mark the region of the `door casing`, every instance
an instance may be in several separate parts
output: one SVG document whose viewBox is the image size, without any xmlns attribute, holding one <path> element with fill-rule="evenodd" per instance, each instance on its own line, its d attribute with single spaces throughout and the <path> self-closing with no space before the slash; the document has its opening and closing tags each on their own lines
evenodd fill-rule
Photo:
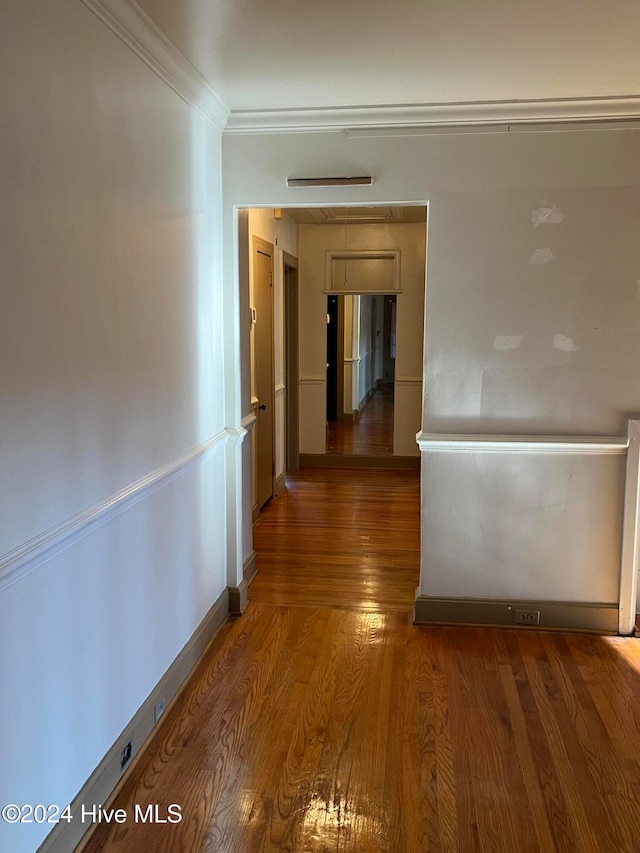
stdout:
<svg viewBox="0 0 640 853">
<path fill-rule="evenodd" d="M 287 252 L 283 252 L 284 310 L 285 392 L 285 471 L 297 471 L 299 467 L 299 395 L 298 391 L 299 379 L 299 322 L 298 313 L 299 309 L 298 292 L 298 259 Z"/>
</svg>

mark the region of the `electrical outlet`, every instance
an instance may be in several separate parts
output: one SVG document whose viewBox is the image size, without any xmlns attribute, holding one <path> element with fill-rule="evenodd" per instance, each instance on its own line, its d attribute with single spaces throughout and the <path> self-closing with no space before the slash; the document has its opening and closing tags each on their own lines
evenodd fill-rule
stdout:
<svg viewBox="0 0 640 853">
<path fill-rule="evenodd" d="M 154 710 L 154 720 L 157 724 L 157 722 L 164 712 L 166 707 L 166 701 L 164 698 L 156 703 Z"/>
<path fill-rule="evenodd" d="M 120 757 L 120 766 L 121 772 L 126 765 L 129 761 L 132 755 L 132 743 L 130 740 L 124 747 L 121 752 Z"/>
<path fill-rule="evenodd" d="M 530 610 L 516 609 L 514 612 L 514 623 L 521 625 L 539 625 L 540 619 L 540 610 Z"/>
</svg>

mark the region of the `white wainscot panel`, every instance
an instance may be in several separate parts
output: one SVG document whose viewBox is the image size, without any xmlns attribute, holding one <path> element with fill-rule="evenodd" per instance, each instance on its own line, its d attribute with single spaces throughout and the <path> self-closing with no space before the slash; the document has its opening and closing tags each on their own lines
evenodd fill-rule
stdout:
<svg viewBox="0 0 640 853">
<path fill-rule="evenodd" d="M 20 701 L 2 704 L 0 718 L 4 747 L 0 775 L 1 802 L 65 804 L 71 800 L 189 639 L 226 586 L 224 492 L 225 488 L 224 443 L 200 458 L 199 462 L 81 537 L 69 539 L 69 547 L 57 551 L 32 571 L 24 573 L 0 592 L 0 621 L 3 639 L 0 672 L 3 694 Z M 19 849 L 6 834 L 16 827 L 0 826 L 0 849 Z M 33 826 L 31 850 L 42 840 L 42 826 Z"/>
<path fill-rule="evenodd" d="M 427 450 L 422 457 L 422 501 L 423 539 L 421 595 L 446 597 L 618 603 L 625 454 L 588 455 L 538 452 L 440 452 Z"/>
</svg>

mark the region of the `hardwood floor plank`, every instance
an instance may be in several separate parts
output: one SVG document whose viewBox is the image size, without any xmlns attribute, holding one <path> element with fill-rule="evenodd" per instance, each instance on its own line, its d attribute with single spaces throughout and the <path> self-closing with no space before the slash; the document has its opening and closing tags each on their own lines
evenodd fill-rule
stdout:
<svg viewBox="0 0 640 853">
<path fill-rule="evenodd" d="M 635 705 L 632 697 L 624 692 L 614 680 L 608 683 L 586 680 L 586 684 L 614 746 L 618 759 L 628 771 L 631 778 L 637 778 L 640 771 L 640 740 L 636 735 L 640 731 L 639 710 Z"/>
<path fill-rule="evenodd" d="M 379 648 L 373 656 L 370 648 L 380 633 L 380 622 L 386 618 L 376 614 L 345 614 L 342 618 L 351 622 L 350 634 L 355 635 L 355 654 L 341 657 L 336 670 L 336 688 L 316 773 L 309 811 L 305 816 L 304 831 L 301 839 L 302 849 L 315 849 L 320 837 L 335 850 L 390 849 L 380 828 L 387 826 L 387 821 L 369 808 L 362 807 L 368 800 L 361 796 L 361 785 L 379 788 L 384 784 L 384 756 L 375 755 L 381 744 L 374 728 L 381 717 L 379 703 L 371 702 L 366 690 L 372 679 L 378 685 L 379 679 L 375 674 L 376 659 L 381 657 Z M 381 656 L 391 662 L 393 656 L 384 649 Z"/>
<path fill-rule="evenodd" d="M 577 738 L 587 762 L 594 787 L 600 795 L 613 838 L 617 838 L 618 849 L 632 851 L 637 848 L 637 838 L 631 828 L 640 813 L 640 796 L 637 789 L 639 765 L 634 756 L 638 750 L 637 738 L 638 728 L 634 726 L 636 737 L 626 737 L 618 742 L 617 749 L 587 683 L 570 652 L 569 646 L 563 637 L 558 637 L 553 644 L 547 636 L 543 641 L 558 684 L 571 717 Z M 602 639 L 603 650 L 609 645 L 608 640 Z M 605 708 L 605 719 L 608 713 Z"/>
<path fill-rule="evenodd" d="M 458 651 L 458 666 L 465 679 L 469 691 L 475 699 L 465 711 L 465 721 L 468 727 L 472 768 L 472 780 L 481 850 L 487 851 L 502 849 L 538 850 L 535 833 L 526 806 L 527 798 L 519 765 L 517 761 L 512 727 L 497 665 L 498 656 L 496 650 L 501 644 L 500 634 L 494 635 L 492 644 L 486 645 L 486 633 L 477 629 L 456 633 L 455 640 Z M 481 740 L 472 735 L 481 731 L 483 736 Z M 513 806 L 504 810 L 507 801 Z"/>
<path fill-rule="evenodd" d="M 386 731 L 382 730 L 378 735 L 380 742 L 385 745 L 385 764 L 383 797 L 388 816 L 388 832 L 389 850 L 403 850 L 402 828 L 403 820 L 406 814 L 406 806 L 402 796 L 403 767 L 398 750 L 404 747 L 403 733 L 405 705 L 399 697 L 404 697 L 406 680 L 405 661 L 407 653 L 410 616 L 406 613 L 393 613 L 388 635 L 389 651 L 387 658 L 390 671 L 388 686 L 389 706 L 386 723 Z"/>
<path fill-rule="evenodd" d="M 456 804 L 456 821 L 458 829 L 458 843 L 461 850 L 469 853 L 481 850 L 473 784 L 473 770 L 471 758 L 474 737 L 470 733 L 466 717 L 467 709 L 473 706 L 474 698 L 464 677 L 464 673 L 460 671 L 457 651 L 453 644 L 444 649 L 447 682 L 454 767 L 454 777 Z"/>
<path fill-rule="evenodd" d="M 357 420 L 328 422 L 326 432 L 326 452 L 337 454 L 362 454 L 378 456 L 391 456 L 393 451 L 394 394 L 392 386 L 383 386 L 375 389 Z"/>
<path fill-rule="evenodd" d="M 264 850 L 294 853 L 512 853 L 638 852 L 640 833 L 640 640 L 515 630 L 414 627 L 410 622 L 419 561 L 418 481 L 414 472 L 313 470 L 293 477 L 282 497 L 270 503 L 255 528 L 260 573 L 250 590 L 251 602 L 242 618 L 223 625 L 179 701 L 166 712 L 151 743 L 112 805 L 128 809 L 179 804 L 185 817 L 180 824 L 101 825 L 86 846 L 85 853 L 253 853 Z"/>
<path fill-rule="evenodd" d="M 127 814 L 132 814 L 136 803 L 145 806 L 160 782 L 170 763 L 186 748 L 190 747 L 194 734 L 194 720 L 213 702 L 218 704 L 224 700 L 224 691 L 212 692 L 213 686 L 226 681 L 232 683 L 242 669 L 242 654 L 248 654 L 250 658 L 264 640 L 270 627 L 275 627 L 275 621 L 260 619 L 263 611 L 256 607 L 245 624 L 229 622 L 220 629 L 207 655 L 195 672 L 189 686 L 179 701 L 185 710 L 179 715 L 166 712 L 157 735 L 151 742 L 136 768 L 136 775 L 128 780 L 119 795 L 120 807 L 125 808 Z M 92 841 L 98 845 L 105 843 L 108 836 L 124 840 L 130 824 L 121 825 L 99 825 Z"/>
<path fill-rule="evenodd" d="M 517 634 L 508 630 L 504 635 L 504 641 L 509 653 L 510 665 L 524 719 L 524 732 L 528 741 L 518 740 L 518 750 L 526 757 L 528 750 L 534 756 L 539 785 L 545 804 L 547 822 L 553 835 L 555 846 L 550 848 L 569 853 L 578 849 L 578 842 L 567 805 L 561 782 L 556 769 L 552 748 L 547 738 L 539 713 L 532 686 L 528 675 Z M 540 817 L 537 823 L 544 822 L 544 818 Z"/>
<path fill-rule="evenodd" d="M 545 734 L 549 744 L 567 808 L 572 821 L 579 848 L 590 853 L 605 849 L 609 841 L 604 824 L 608 824 L 602 811 L 601 803 L 590 786 L 581 787 L 578 783 L 587 769 L 580 751 L 575 748 L 574 733 L 571 726 L 567 724 L 567 714 L 558 696 L 558 692 L 550 670 L 549 663 L 542 649 L 542 641 L 538 635 L 519 636 L 525 666 Z M 577 766 L 572 763 L 572 759 L 577 762 Z"/>
<path fill-rule="evenodd" d="M 551 638 L 543 637 L 544 647 L 555 678 L 584 754 L 587 760 L 595 786 L 601 794 L 617 794 L 621 808 L 630 805 L 629 813 L 619 816 L 626 822 L 640 806 L 640 799 L 635 799 L 634 788 L 623 769 L 618 765 L 615 748 L 597 708 L 586 682 L 582 677 L 563 637 Z"/>
<path fill-rule="evenodd" d="M 302 471 L 288 479 L 285 493 L 267 505 L 254 529 L 258 573 L 251 587 L 251 600 L 264 603 L 311 606 L 353 607 L 364 610 L 399 609 L 411 611 L 418 581 L 420 556 L 419 477 L 416 471 L 352 471 L 315 469 L 312 474 Z"/>
<path fill-rule="evenodd" d="M 220 801 L 208 832 L 204 849 L 213 851 L 242 849 L 259 850 L 268 837 L 270 824 L 273 819 L 277 791 L 275 780 L 286 760 L 287 753 L 318 647 L 326 638 L 331 612 L 315 609 L 311 610 L 296 610 L 291 613 L 294 622 L 282 647 L 271 678 L 260 695 L 261 703 L 251 716 L 246 738 L 241 746 L 231 782 Z M 239 809 L 249 818 L 244 822 L 237 819 Z"/>
<path fill-rule="evenodd" d="M 389 721 L 391 703 L 397 701 L 397 697 L 391 696 L 391 667 L 393 656 L 390 638 L 397 633 L 394 616 L 390 614 L 371 614 L 371 620 L 367 627 L 367 647 L 370 651 L 366 658 L 367 665 L 363 687 L 361 711 L 356 721 L 353 756 L 346 788 L 346 808 L 356 817 L 350 839 L 345 839 L 344 850 L 353 851 L 376 849 L 384 853 L 393 853 L 391 837 L 395 828 L 391 827 L 392 815 L 398 811 L 384 796 L 387 786 L 387 760 Z M 393 794 L 397 801 L 397 791 Z"/>
<path fill-rule="evenodd" d="M 413 837 L 419 840 L 420 849 L 451 851 L 457 850 L 457 822 L 453 759 L 445 667 L 442 660 L 441 629 L 415 630 L 411 631 L 407 655 L 407 680 L 414 688 L 406 693 L 405 714 L 405 752 L 408 758 L 417 755 L 419 760 L 414 782 L 418 795 L 417 804 L 413 806 L 416 816 L 423 816 L 417 823 L 418 831 Z M 405 813 L 405 818 L 414 817 Z"/>
<path fill-rule="evenodd" d="M 500 665 L 500 672 L 506 703 L 514 735 L 514 744 L 523 778 L 531 816 L 538 845 L 541 852 L 555 849 L 556 845 L 547 814 L 542 782 L 539 777 L 536 768 L 536 763 L 529 739 L 527 724 L 520 702 L 517 687 L 512 669 L 509 665 Z M 559 849 L 570 849 L 563 845 Z"/>
<path fill-rule="evenodd" d="M 303 697 L 298 707 L 284 760 L 272 778 L 272 789 L 274 793 L 274 810 L 268 830 L 268 842 L 261 850 L 299 849 L 298 842 L 314 799 L 313 783 L 322 748 L 331 707 L 338 677 L 338 665 L 345 665 L 343 645 L 346 633 L 343 618 L 337 618 L 332 613 L 334 626 L 327 631 L 309 670 Z"/>
</svg>

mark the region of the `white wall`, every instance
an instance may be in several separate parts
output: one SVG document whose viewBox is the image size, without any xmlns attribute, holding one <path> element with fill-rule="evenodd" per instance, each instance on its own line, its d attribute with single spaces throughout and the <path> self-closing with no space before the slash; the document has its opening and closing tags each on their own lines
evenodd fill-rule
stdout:
<svg viewBox="0 0 640 853">
<path fill-rule="evenodd" d="M 429 201 L 429 214 L 423 426 L 427 431 L 473 433 L 625 434 L 628 413 L 640 411 L 640 302 L 638 284 L 640 277 L 640 159 L 640 132 L 634 130 L 352 138 L 340 133 L 232 136 L 223 141 L 226 201 L 236 203 L 315 205 Z M 529 456 L 526 466 L 518 456 L 488 455 L 480 471 L 476 455 L 425 455 L 423 462 L 423 522 L 422 593 L 509 597 L 517 593 L 548 600 L 616 600 L 621 520 L 622 470 L 618 458 Z M 323 175 L 372 173 L 375 184 L 367 188 L 287 190 L 287 175 Z M 555 205 L 562 211 L 563 222 L 534 225 L 533 211 Z M 550 506 L 564 517 L 565 527 L 559 530 Z M 554 258 L 546 264 L 531 264 L 548 256 L 549 248 Z M 469 515 L 461 509 L 470 505 L 483 508 Z M 318 442 L 310 435 L 308 445 L 318 452 Z M 300 353 L 313 362 L 312 351 Z M 398 360 L 397 374 L 406 373 Z M 456 542 L 472 543 L 460 550 Z"/>
<path fill-rule="evenodd" d="M 300 452 L 305 453 L 325 453 L 326 394 L 325 389 L 326 368 L 326 327 L 325 252 L 329 250 L 400 250 L 402 292 L 397 295 L 397 324 L 396 391 L 394 405 L 394 455 L 419 455 L 414 436 L 420 427 L 422 351 L 425 281 L 425 223 L 368 225 L 301 225 L 299 229 L 300 335 Z M 356 386 L 352 408 L 358 408 L 360 387 Z M 355 347 L 360 342 L 356 336 Z"/>
<path fill-rule="evenodd" d="M 70 0 L 5 0 L 0 11 L 2 128 L 0 234 L 3 274 L 0 319 L 0 552 L 4 579 L 14 565 L 11 553 L 211 439 L 227 425 L 223 405 L 219 136 L 81 3 Z M 0 581 L 0 659 L 2 756 L 0 802 L 67 804 L 74 796 L 226 586 L 225 464 L 224 443 L 169 483 L 50 559 L 29 565 L 14 583 Z M 0 848 L 19 853 L 34 850 L 51 826 L 0 824 Z"/>
</svg>

